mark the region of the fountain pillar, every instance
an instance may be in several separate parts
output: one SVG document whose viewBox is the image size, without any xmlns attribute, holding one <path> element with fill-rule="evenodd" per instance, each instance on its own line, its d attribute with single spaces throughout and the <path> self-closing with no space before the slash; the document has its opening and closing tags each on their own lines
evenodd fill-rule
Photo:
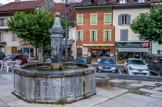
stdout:
<svg viewBox="0 0 162 107">
<path fill-rule="evenodd" d="M 57 12 L 55 14 L 55 19 L 54 24 L 51 29 L 49 29 L 50 34 L 51 32 L 51 54 L 52 58 L 51 69 L 56 70 L 61 70 L 62 68 L 62 52 L 63 54 L 62 49 L 63 49 L 62 46 L 63 35 L 65 31 L 62 27 L 60 21 L 60 14 L 61 13 Z"/>
</svg>

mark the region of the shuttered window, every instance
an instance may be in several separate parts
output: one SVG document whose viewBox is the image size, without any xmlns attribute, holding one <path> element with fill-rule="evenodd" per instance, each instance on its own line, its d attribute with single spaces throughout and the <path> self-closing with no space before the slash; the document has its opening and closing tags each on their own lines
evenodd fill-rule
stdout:
<svg viewBox="0 0 162 107">
<path fill-rule="evenodd" d="M 7 26 L 7 19 L 5 18 L 0 18 L 0 26 Z"/>
<path fill-rule="evenodd" d="M 91 14 L 90 17 L 90 24 L 92 25 L 96 25 L 97 23 L 97 14 Z"/>
<path fill-rule="evenodd" d="M 77 31 L 77 41 L 82 41 L 83 39 L 83 31 Z"/>
<path fill-rule="evenodd" d="M 104 16 L 104 24 L 111 24 L 111 14 L 109 13 L 105 13 Z"/>
<path fill-rule="evenodd" d="M 104 41 L 111 41 L 111 30 L 110 29 L 108 30 L 104 30 Z"/>
<path fill-rule="evenodd" d="M 127 25 L 131 24 L 131 15 L 118 15 L 118 25 Z"/>
<path fill-rule="evenodd" d="M 17 35 L 16 34 L 12 34 L 12 41 L 16 41 L 17 39 Z"/>
<path fill-rule="evenodd" d="M 90 38 L 91 36 L 91 41 L 97 41 L 97 31 L 95 30 L 91 30 L 90 35 L 91 35 Z"/>
<path fill-rule="evenodd" d="M 83 25 L 83 15 L 82 14 L 78 14 L 77 17 L 77 25 Z"/>
<path fill-rule="evenodd" d="M 120 40 L 123 41 L 128 41 L 128 30 L 121 30 L 120 34 L 121 32 L 121 35 Z"/>
</svg>

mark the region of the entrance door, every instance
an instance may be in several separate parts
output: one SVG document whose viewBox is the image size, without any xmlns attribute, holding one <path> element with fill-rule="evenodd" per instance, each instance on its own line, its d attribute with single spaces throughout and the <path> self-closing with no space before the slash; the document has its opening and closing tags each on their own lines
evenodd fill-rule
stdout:
<svg viewBox="0 0 162 107">
<path fill-rule="evenodd" d="M 82 57 L 82 48 L 77 48 L 77 57 Z"/>
<path fill-rule="evenodd" d="M 134 57 L 136 58 L 140 58 L 140 52 L 135 52 Z"/>
<path fill-rule="evenodd" d="M 32 48 L 30 48 L 30 58 L 34 58 L 34 49 Z"/>
<path fill-rule="evenodd" d="M 25 57 L 28 59 L 29 57 L 29 48 L 23 48 L 23 52 Z"/>
<path fill-rule="evenodd" d="M 92 50 L 91 54 L 92 52 L 92 61 L 97 61 L 97 50 Z"/>
<path fill-rule="evenodd" d="M 11 53 L 13 54 L 11 55 L 16 55 L 17 53 L 17 47 L 12 47 L 11 51 L 13 51 Z"/>
</svg>

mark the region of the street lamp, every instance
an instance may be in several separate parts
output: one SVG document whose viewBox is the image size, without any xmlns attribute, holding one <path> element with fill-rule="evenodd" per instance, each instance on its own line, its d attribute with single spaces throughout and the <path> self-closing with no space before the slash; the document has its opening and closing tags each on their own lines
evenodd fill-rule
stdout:
<svg viewBox="0 0 162 107">
<path fill-rule="evenodd" d="M 67 53 L 68 55 L 67 50 L 67 0 L 65 0 L 65 62 L 67 62 L 67 56 L 68 58 Z"/>
</svg>

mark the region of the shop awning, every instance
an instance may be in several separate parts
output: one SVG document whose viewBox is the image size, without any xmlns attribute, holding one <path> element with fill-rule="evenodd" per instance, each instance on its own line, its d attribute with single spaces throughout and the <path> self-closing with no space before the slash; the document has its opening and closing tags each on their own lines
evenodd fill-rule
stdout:
<svg viewBox="0 0 162 107">
<path fill-rule="evenodd" d="M 83 44 L 83 46 L 114 46 L 114 44 Z"/>
<path fill-rule="evenodd" d="M 149 48 L 118 48 L 118 51 L 121 52 L 150 52 Z"/>
</svg>

